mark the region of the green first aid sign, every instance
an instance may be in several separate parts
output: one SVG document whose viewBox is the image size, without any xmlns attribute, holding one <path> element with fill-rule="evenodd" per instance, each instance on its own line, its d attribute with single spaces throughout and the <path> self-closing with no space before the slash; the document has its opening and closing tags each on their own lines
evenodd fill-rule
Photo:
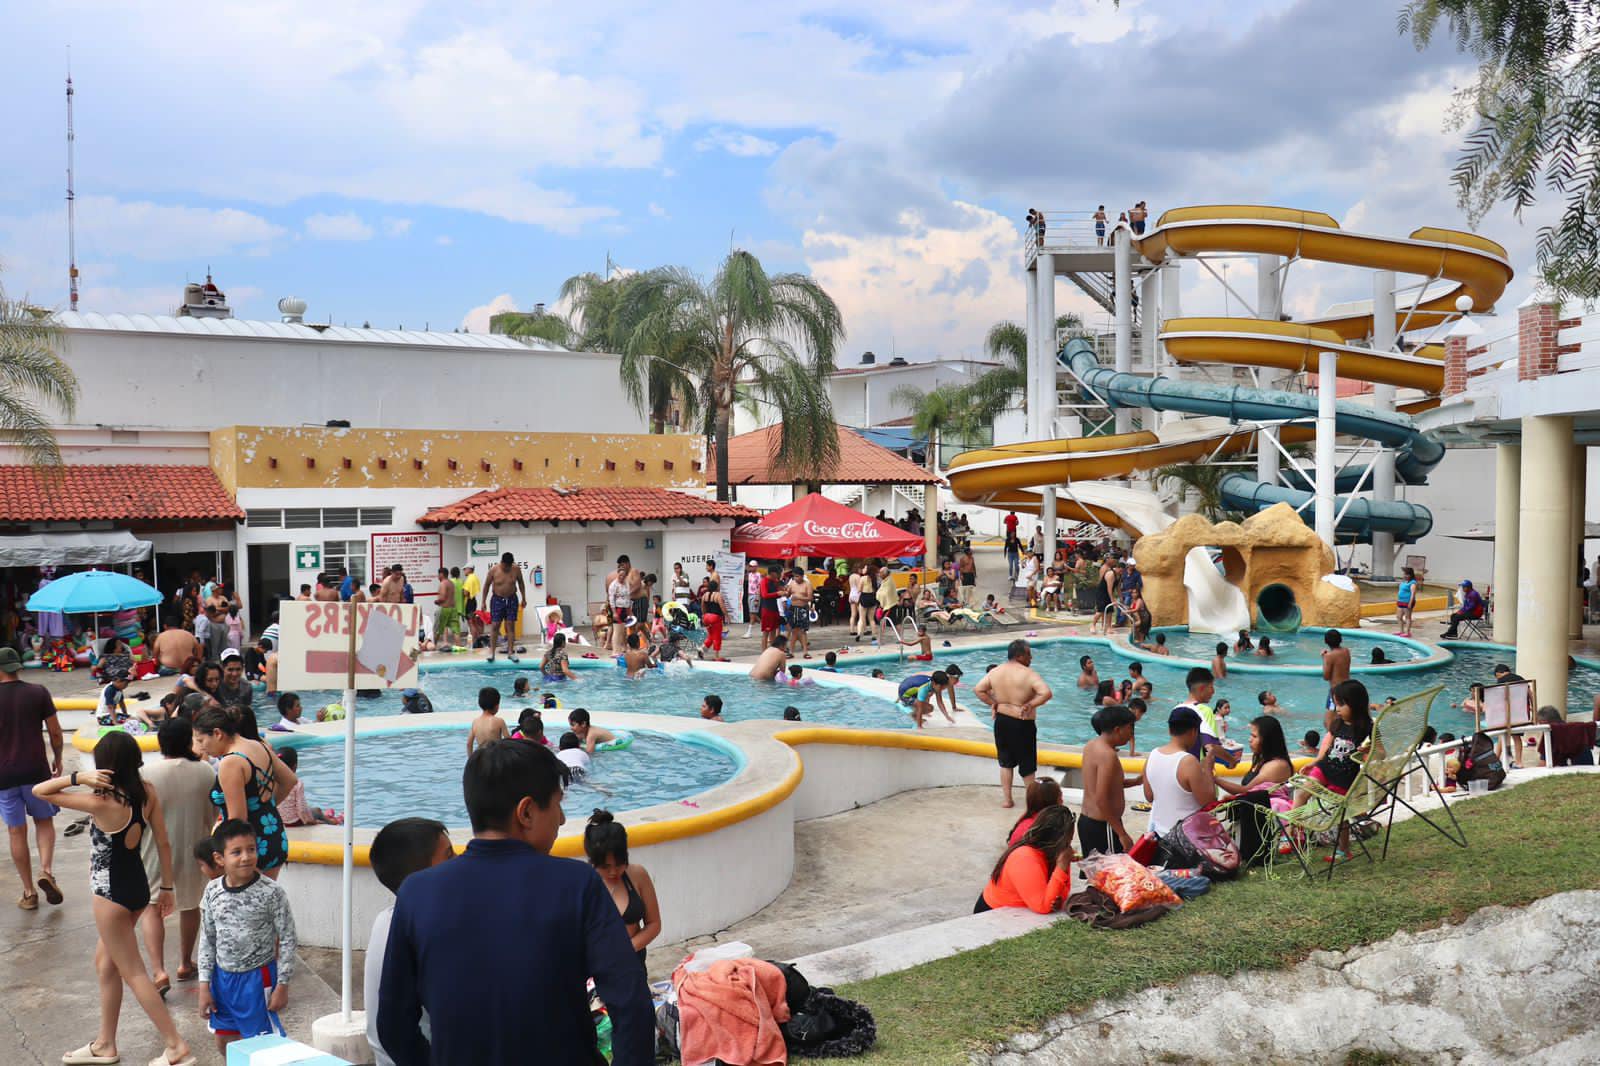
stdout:
<svg viewBox="0 0 1600 1066">
<path fill-rule="evenodd" d="M 321 570 L 321 546 L 296 546 L 294 550 L 296 569 L 305 570 Z"/>
</svg>

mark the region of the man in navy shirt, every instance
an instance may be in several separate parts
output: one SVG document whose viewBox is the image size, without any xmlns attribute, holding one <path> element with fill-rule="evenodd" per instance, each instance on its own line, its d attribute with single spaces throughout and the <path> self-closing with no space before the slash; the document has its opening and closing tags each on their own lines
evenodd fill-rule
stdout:
<svg viewBox="0 0 1600 1066">
<path fill-rule="evenodd" d="M 505 740 L 482 747 L 468 759 L 462 785 L 474 835 L 461 856 L 408 877 L 398 894 L 382 969 L 377 1023 L 381 1044 L 398 1066 L 541 1063 L 553 1066 L 593 1066 L 600 1061 L 585 988 L 591 976 L 613 1022 L 613 1066 L 646 1066 L 654 1061 L 654 1017 L 646 976 L 608 890 L 588 864 L 548 855 L 564 819 L 560 804 L 568 772 L 550 749 L 521 740 Z M 432 1036 L 423 1037 L 418 1022 L 426 1009 Z"/>
</svg>

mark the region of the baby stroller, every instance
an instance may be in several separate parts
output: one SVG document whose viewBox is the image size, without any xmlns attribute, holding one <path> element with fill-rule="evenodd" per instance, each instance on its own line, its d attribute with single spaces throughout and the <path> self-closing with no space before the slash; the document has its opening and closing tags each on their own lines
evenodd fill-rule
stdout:
<svg viewBox="0 0 1600 1066">
<path fill-rule="evenodd" d="M 660 607 L 661 618 L 666 624 L 666 638 L 658 644 L 658 657 L 664 663 L 686 654 L 701 655 L 706 634 L 698 618 L 677 601 L 668 601 Z"/>
</svg>

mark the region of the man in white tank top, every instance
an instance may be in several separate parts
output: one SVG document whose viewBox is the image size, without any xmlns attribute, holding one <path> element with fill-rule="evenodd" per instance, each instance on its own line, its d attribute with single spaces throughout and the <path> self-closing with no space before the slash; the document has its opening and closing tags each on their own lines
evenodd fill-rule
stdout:
<svg viewBox="0 0 1600 1066">
<path fill-rule="evenodd" d="M 1144 794 L 1152 804 L 1149 821 L 1151 831 L 1162 836 L 1184 818 L 1216 799 L 1216 787 L 1214 777 L 1215 745 L 1207 747 L 1204 759 L 1197 759 L 1190 751 L 1198 742 L 1202 723 L 1199 713 L 1185 704 L 1174 709 L 1169 716 L 1170 741 L 1148 754 L 1144 778 Z"/>
</svg>

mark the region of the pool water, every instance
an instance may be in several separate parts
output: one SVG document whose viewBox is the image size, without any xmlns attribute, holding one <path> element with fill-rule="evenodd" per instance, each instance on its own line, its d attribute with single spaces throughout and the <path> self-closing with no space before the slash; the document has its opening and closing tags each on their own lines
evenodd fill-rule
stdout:
<svg viewBox="0 0 1600 1066">
<path fill-rule="evenodd" d="M 1054 691 L 1054 699 L 1038 711 L 1039 735 L 1044 740 L 1078 745 L 1092 738 L 1093 692 L 1077 688 L 1080 656 L 1091 655 L 1102 680 L 1123 680 L 1133 659 L 1111 650 L 1102 640 L 1065 640 L 1036 643 L 1032 664 Z M 1442 683 L 1447 687 L 1431 708 L 1430 723 L 1439 731 L 1461 735 L 1472 728 L 1472 716 L 1452 707 L 1468 695 L 1472 682 L 1490 682 L 1495 663 L 1514 663 L 1514 653 L 1499 649 L 1451 648 L 1456 657 L 1447 665 L 1402 671 L 1365 670 L 1358 655 L 1352 676 L 1366 684 L 1375 706 L 1388 696 L 1401 697 Z M 1217 683 L 1216 698 L 1231 701 L 1229 739 L 1246 744 L 1251 720 L 1259 714 L 1258 692 L 1270 689 L 1286 712 L 1280 716 L 1292 748 L 1307 730 L 1322 730 L 1327 686 L 1319 675 L 1294 672 L 1271 673 L 1235 673 Z M 1140 752 L 1160 743 L 1165 734 L 1165 712 L 1185 700 L 1184 676 L 1189 666 L 1142 661 L 1145 676 L 1155 686 L 1150 711 L 1136 733 Z M 987 713 L 970 692 L 989 665 L 1005 661 L 1004 648 L 938 654 L 933 665 L 960 664 L 965 674 L 956 696 L 960 704 L 987 719 Z M 1587 708 L 1600 690 L 1600 671 L 1580 665 L 1570 673 L 1569 706 Z M 893 679 L 911 672 L 909 665 L 857 662 L 847 667 L 850 673 L 865 673 L 880 665 Z"/>
<path fill-rule="evenodd" d="M 839 685 L 816 684 L 797 687 L 753 681 L 743 674 L 714 673 L 707 670 L 650 671 L 632 682 L 615 666 L 577 667 L 577 680 L 547 684 L 540 681 L 535 670 L 456 666 L 425 671 L 420 685 L 437 711 L 477 711 L 479 689 L 488 685 L 501 691 L 501 715 L 513 726 L 522 707 L 539 707 L 542 692 L 554 693 L 562 706 L 561 712 L 544 714 L 551 741 L 557 741 L 566 711 L 580 706 L 596 711 L 697 716 L 704 696 L 711 692 L 723 698 L 723 718 L 727 721 L 782 718 L 785 706 L 795 706 L 807 723 L 874 728 L 911 728 L 912 722 L 892 701 Z M 381 695 L 357 699 L 357 717 L 403 714 L 399 691 L 387 691 Z M 342 698 L 338 692 L 300 692 L 307 722 L 315 719 L 316 709 Z M 255 706 L 257 720 L 264 729 L 277 721 L 277 709 L 258 693 Z M 520 677 L 530 680 L 530 697 L 512 697 L 513 682 Z M 818 676 L 808 667 L 806 676 Z"/>
<path fill-rule="evenodd" d="M 1263 657 L 1248 651 L 1237 657 L 1231 650 L 1236 638 L 1204 633 L 1191 632 L 1184 626 L 1158 628 L 1151 633 L 1164 635 L 1172 656 L 1196 660 L 1209 665 L 1219 642 L 1228 644 L 1230 664 L 1237 660 L 1248 664 L 1320 666 L 1322 651 L 1326 648 L 1322 630 L 1269 635 L 1273 656 Z M 1403 641 L 1365 635 L 1343 634 L 1343 645 L 1350 650 L 1354 664 L 1369 663 L 1374 649 L 1381 648 L 1390 662 L 1416 661 L 1427 657 L 1422 650 Z M 1258 646 L 1263 636 L 1252 633 L 1252 639 Z"/>
<path fill-rule="evenodd" d="M 454 827 L 469 825 L 460 783 L 466 756 L 467 726 L 409 729 L 359 738 L 356 789 L 356 825 L 377 828 L 401 816 L 432 817 Z M 617 812 L 681 800 L 730 780 L 739 770 L 738 760 L 698 734 L 670 735 L 636 731 L 631 746 L 625 751 L 595 753 L 587 782 L 573 784 L 564 793 L 563 808 L 570 825 L 586 819 L 599 806 Z M 299 774 L 309 803 L 325 808 L 343 805 L 343 750 L 341 737 L 316 738 L 302 737 L 293 742 L 300 752 Z"/>
</svg>

